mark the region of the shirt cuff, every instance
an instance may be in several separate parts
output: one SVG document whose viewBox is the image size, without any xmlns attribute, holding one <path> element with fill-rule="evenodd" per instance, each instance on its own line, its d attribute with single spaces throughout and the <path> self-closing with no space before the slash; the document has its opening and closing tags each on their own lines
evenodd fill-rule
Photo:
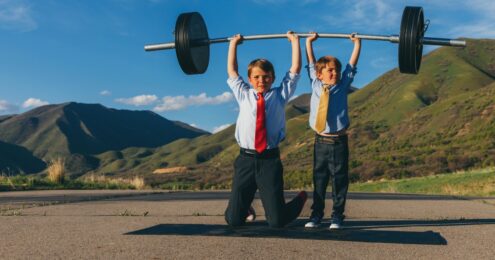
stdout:
<svg viewBox="0 0 495 260">
<path fill-rule="evenodd" d="M 310 63 L 306 65 L 305 68 L 314 68 L 315 64 L 314 63 Z"/>
<path fill-rule="evenodd" d="M 350 65 L 352 64 L 347 64 L 346 66 L 346 70 L 348 70 L 352 72 L 352 73 L 356 73 L 357 71 L 357 67 L 355 66 Z"/>
<path fill-rule="evenodd" d="M 242 81 L 242 77 L 240 75 L 236 77 L 230 77 L 227 79 L 227 83 L 229 84 L 237 82 Z"/>
<path fill-rule="evenodd" d="M 286 77 L 287 77 L 291 80 L 298 80 L 300 77 L 300 73 L 292 73 L 289 71 L 288 73 L 287 71 Z"/>
</svg>

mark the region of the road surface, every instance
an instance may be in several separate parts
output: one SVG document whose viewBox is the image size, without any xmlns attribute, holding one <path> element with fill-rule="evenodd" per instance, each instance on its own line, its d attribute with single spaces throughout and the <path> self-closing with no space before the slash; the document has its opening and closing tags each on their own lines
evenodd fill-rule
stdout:
<svg viewBox="0 0 495 260">
<path fill-rule="evenodd" d="M 29 191 L 25 192 L 0 192 L 0 259 L 80 259 L 165 259 L 188 258 L 233 259 L 261 258 L 266 259 L 297 259 L 302 258 L 331 259 L 492 259 L 495 254 L 495 198 L 470 198 L 462 197 L 397 194 L 351 193 L 347 205 L 345 229 L 337 231 L 329 231 L 327 218 L 322 228 L 311 230 L 302 228 L 310 213 L 311 197 L 306 205 L 300 218 L 283 229 L 272 229 L 267 226 L 260 200 L 256 199 L 253 204 L 258 216 L 256 221 L 241 228 L 233 229 L 226 226 L 223 215 L 230 192 L 169 192 L 147 191 Z M 328 217 L 332 200 L 327 200 L 326 213 Z M 295 196 L 295 192 L 286 192 L 288 199 Z"/>
</svg>

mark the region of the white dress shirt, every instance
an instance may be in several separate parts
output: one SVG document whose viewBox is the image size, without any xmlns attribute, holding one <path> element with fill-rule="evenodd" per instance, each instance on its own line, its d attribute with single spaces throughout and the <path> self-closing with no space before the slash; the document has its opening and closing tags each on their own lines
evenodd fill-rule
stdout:
<svg viewBox="0 0 495 260">
<path fill-rule="evenodd" d="M 279 87 L 273 87 L 264 94 L 265 103 L 267 139 L 267 149 L 276 148 L 281 141 L 285 138 L 285 106 L 295 91 L 297 83 L 301 75 L 287 72 Z M 239 113 L 236 124 L 235 137 L 240 147 L 247 149 L 255 149 L 255 133 L 256 125 L 257 103 L 258 98 L 257 91 L 248 84 L 240 77 L 229 78 L 227 82 L 233 93 L 239 105 Z"/>
</svg>

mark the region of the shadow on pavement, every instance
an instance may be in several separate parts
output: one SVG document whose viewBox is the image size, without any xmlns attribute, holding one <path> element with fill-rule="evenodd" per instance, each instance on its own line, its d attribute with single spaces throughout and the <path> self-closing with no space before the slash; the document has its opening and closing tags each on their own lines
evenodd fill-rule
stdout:
<svg viewBox="0 0 495 260">
<path fill-rule="evenodd" d="M 234 237 L 248 237 L 271 238 L 322 240 L 347 241 L 361 242 L 380 243 L 414 244 L 431 245 L 446 245 L 447 241 L 439 233 L 431 231 L 420 232 L 414 231 L 367 230 L 361 229 L 344 229 L 336 231 L 329 231 L 326 224 L 324 228 L 313 229 L 309 230 L 302 227 L 303 223 L 297 227 L 293 226 L 281 229 L 269 228 L 265 222 L 255 222 L 239 228 L 232 228 L 226 225 L 188 224 L 161 224 L 140 230 L 127 233 L 126 235 L 171 235 L 194 236 L 211 236 Z"/>
<path fill-rule="evenodd" d="M 149 195 L 128 197 L 126 198 L 118 198 L 114 200 L 131 201 L 168 201 L 173 200 L 191 201 L 214 200 L 228 200 L 230 196 L 230 191 L 198 191 L 196 192 L 180 191 L 174 192 L 167 192 Z M 427 200 L 460 200 L 483 199 L 491 199 L 488 197 L 467 197 L 447 195 L 433 195 L 411 194 L 378 193 L 362 193 L 350 192 L 347 198 L 351 200 L 418 200 L 422 201 Z M 296 196 L 298 192 L 290 191 L 285 191 L 284 193 L 286 198 L 290 199 Z M 308 198 L 312 198 L 314 192 L 308 192 Z M 259 193 L 257 192 L 254 198 L 259 199 Z M 331 193 L 328 198 L 331 199 Z"/>
<path fill-rule="evenodd" d="M 366 221 L 350 220 L 345 222 L 346 226 L 345 225 L 346 229 L 361 229 L 384 228 L 404 227 L 427 226 L 452 226 L 475 225 L 495 225 L 495 219 L 465 219 L 451 220 L 447 219 L 445 220 L 364 220 Z"/>
</svg>

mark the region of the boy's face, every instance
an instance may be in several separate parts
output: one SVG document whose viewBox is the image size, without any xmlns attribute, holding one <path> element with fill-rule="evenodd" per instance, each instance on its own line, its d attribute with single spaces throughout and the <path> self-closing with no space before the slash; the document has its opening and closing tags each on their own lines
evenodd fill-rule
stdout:
<svg viewBox="0 0 495 260">
<path fill-rule="evenodd" d="M 322 71 L 317 73 L 317 78 L 325 84 L 334 85 L 338 83 L 340 79 L 340 74 L 337 70 L 337 68 L 334 62 L 330 62 L 326 64 L 326 66 L 321 70 Z"/>
<path fill-rule="evenodd" d="M 250 83 L 257 92 L 262 92 L 267 91 L 270 89 L 273 82 L 273 76 L 272 72 L 269 72 L 265 71 L 258 67 L 253 67 L 251 70 L 251 75 L 250 73 L 249 81 Z"/>
</svg>

